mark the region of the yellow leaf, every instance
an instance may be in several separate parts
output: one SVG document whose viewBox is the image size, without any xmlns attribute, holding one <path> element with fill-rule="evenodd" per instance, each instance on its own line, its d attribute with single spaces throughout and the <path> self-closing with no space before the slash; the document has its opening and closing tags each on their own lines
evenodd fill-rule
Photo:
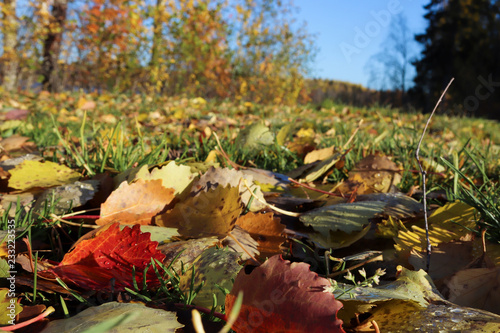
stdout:
<svg viewBox="0 0 500 333">
<path fill-rule="evenodd" d="M 437 209 L 428 219 L 429 225 L 429 235 L 431 243 L 434 246 L 454 240 L 459 240 L 471 232 L 466 228 L 475 229 L 475 209 L 472 207 L 460 202 L 448 203 L 444 206 Z M 399 231 L 398 235 L 395 239 L 396 244 L 395 247 L 398 252 L 414 249 L 415 251 L 422 252 L 426 250 L 426 238 L 424 229 L 414 225 L 410 228 L 413 230 L 403 230 Z"/>
<path fill-rule="evenodd" d="M 6 325 L 15 323 L 15 316 L 20 313 L 23 309 L 21 305 L 17 303 L 17 298 L 10 297 L 10 290 L 6 288 L 2 288 L 0 291 L 0 325 Z"/>
<path fill-rule="evenodd" d="M 173 160 L 166 165 L 160 168 L 155 168 L 149 172 L 147 166 L 146 168 L 142 167 L 137 174 L 135 180 L 139 179 L 148 180 L 153 180 L 158 179 L 162 180 L 162 186 L 166 188 L 170 188 L 174 189 L 174 195 L 178 196 L 187 190 L 188 191 L 196 175 L 197 174 L 192 173 L 190 167 L 182 165 L 177 165 Z"/>
<path fill-rule="evenodd" d="M 8 182 L 8 186 L 20 190 L 25 190 L 36 187 L 49 187 L 71 183 L 79 179 L 81 175 L 80 174 L 65 166 L 49 161 L 42 162 L 36 161 L 26 160 L 10 171 L 11 177 Z"/>
<path fill-rule="evenodd" d="M 156 217 L 156 224 L 161 226 L 174 227 L 178 227 L 179 234 L 189 237 L 214 236 L 226 236 L 234 227 L 237 219 L 241 212 L 241 203 L 238 187 L 232 187 L 228 185 L 227 187 L 219 186 L 206 192 L 202 192 L 198 195 L 178 204 L 171 210 L 166 213 Z"/>
<path fill-rule="evenodd" d="M 297 137 L 302 138 L 313 138 L 315 135 L 314 129 L 310 128 L 307 129 L 301 128 L 296 134 Z"/>
<path fill-rule="evenodd" d="M 334 155 L 335 151 L 335 148 L 336 147 L 332 146 L 327 148 L 314 150 L 310 152 L 305 156 L 304 160 L 304 164 L 307 164 L 312 163 L 319 160 L 324 160 Z"/>
</svg>

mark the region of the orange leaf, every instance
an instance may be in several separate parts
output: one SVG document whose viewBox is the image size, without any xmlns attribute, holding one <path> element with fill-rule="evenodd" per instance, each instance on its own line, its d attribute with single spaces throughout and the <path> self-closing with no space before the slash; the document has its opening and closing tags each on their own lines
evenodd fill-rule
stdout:
<svg viewBox="0 0 500 333">
<path fill-rule="evenodd" d="M 163 210 L 171 203 L 174 198 L 174 190 L 170 188 L 163 188 L 161 180 L 155 180 L 145 181 L 140 179 L 130 185 L 124 181 L 108 198 L 101 206 L 101 218 L 96 221 L 96 224 L 103 225 L 112 222 L 118 222 L 122 224 L 135 224 L 148 225 L 152 224 L 152 218 Z"/>
<path fill-rule="evenodd" d="M 251 213 L 242 216 L 236 221 L 236 225 L 247 231 L 259 244 L 258 250 L 262 258 L 270 257 L 275 254 L 280 253 L 280 244 L 284 242 L 286 239 L 282 236 L 285 226 L 281 224 L 279 218 L 274 218 L 272 212 L 261 214 Z"/>
</svg>

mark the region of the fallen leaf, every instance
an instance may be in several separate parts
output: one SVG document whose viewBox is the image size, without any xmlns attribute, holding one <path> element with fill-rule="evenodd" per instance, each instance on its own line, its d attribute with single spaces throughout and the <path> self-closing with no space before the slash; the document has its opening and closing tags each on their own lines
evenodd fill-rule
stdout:
<svg viewBox="0 0 500 333">
<path fill-rule="evenodd" d="M 259 243 L 258 250 L 263 258 L 270 257 L 275 254 L 281 253 L 280 246 L 285 240 L 283 233 L 286 227 L 280 223 L 280 219 L 273 216 L 272 212 L 263 214 L 251 213 L 251 212 L 241 217 L 236 221 L 236 225 L 249 232 L 252 237 Z"/>
<path fill-rule="evenodd" d="M 8 181 L 8 186 L 23 191 L 37 187 L 49 187 L 71 183 L 79 179 L 81 175 L 67 167 L 50 161 L 40 162 L 37 161 L 25 160 L 14 168 L 9 171 L 11 175 L 10 179 Z"/>
<path fill-rule="evenodd" d="M 475 229 L 475 209 L 469 205 L 459 202 L 448 203 L 434 211 L 428 219 L 429 227 L 429 235 L 432 246 L 436 246 L 441 243 L 446 243 L 452 241 L 457 241 L 471 233 L 470 229 Z M 396 250 L 401 253 L 408 253 L 412 250 L 419 252 L 425 252 L 427 247 L 426 238 L 426 230 L 416 225 L 412 225 L 411 229 L 401 230 L 398 232 L 398 236 L 394 238 Z"/>
<path fill-rule="evenodd" d="M 192 183 L 197 174 L 191 172 L 191 168 L 183 165 L 177 165 L 173 160 L 166 165 L 160 168 L 155 168 L 149 172 L 147 166 L 140 169 L 135 176 L 135 179 L 151 180 L 158 179 L 162 179 L 162 186 L 174 189 L 174 195 L 177 196 L 183 197 L 183 193 L 189 192 Z"/>
<path fill-rule="evenodd" d="M 259 122 L 246 127 L 241 130 L 236 140 L 236 144 L 239 148 L 248 152 L 254 154 L 260 151 L 263 147 L 272 145 L 274 142 L 274 136 L 267 126 L 262 123 L 263 122 Z"/>
<path fill-rule="evenodd" d="M 277 135 L 276 136 L 276 141 L 278 145 L 282 146 L 284 145 L 292 130 L 293 126 L 292 124 L 287 124 L 280 128 L 280 129 Z"/>
<path fill-rule="evenodd" d="M 208 248 L 216 245 L 219 241 L 217 237 L 202 237 L 204 238 L 192 239 L 185 241 L 179 241 L 163 244 L 158 246 L 158 250 L 165 254 L 164 265 L 170 269 L 172 269 L 180 275 L 182 274 L 182 268 L 185 272 L 190 269 L 195 259 L 204 251 Z"/>
<path fill-rule="evenodd" d="M 98 189 L 99 185 L 99 180 L 85 180 L 83 181 L 77 181 L 72 184 L 63 185 L 48 189 L 42 193 L 42 194 L 36 201 L 33 207 L 33 212 L 40 213 L 45 209 L 52 209 L 54 214 L 59 215 L 68 211 L 69 209 L 79 207 L 83 205 L 93 198 Z"/>
<path fill-rule="evenodd" d="M 13 135 L 9 137 L 1 140 L 0 141 L 0 147 L 2 147 L 5 151 L 9 152 L 21 149 L 26 142 L 31 138 L 17 135 Z"/>
<path fill-rule="evenodd" d="M 327 206 L 312 210 L 302 214 L 299 218 L 304 225 L 312 227 L 316 233 L 311 233 L 309 237 L 325 248 L 340 248 L 348 246 L 360 239 L 368 232 L 369 228 L 370 220 L 376 217 L 382 213 L 386 204 L 381 201 L 367 201 L 363 202 L 346 203 Z"/>
<path fill-rule="evenodd" d="M 254 257 L 259 256 L 258 244 L 247 231 L 243 229 L 236 225 L 234 229 L 230 232 L 228 236 L 224 238 L 221 242 L 223 247 L 226 247 L 234 252 L 238 253 L 242 261 L 245 261 L 251 259 L 250 255 Z"/>
<path fill-rule="evenodd" d="M 123 182 L 108 198 L 101 206 L 101 218 L 96 221 L 96 224 L 103 225 L 112 222 L 118 222 L 122 224 L 138 224 L 147 225 L 152 224 L 153 218 L 167 207 L 171 203 L 174 198 L 174 190 L 163 187 L 161 180 L 154 180 L 146 181 L 139 179 L 138 181 L 129 185 L 127 182 Z"/>
<path fill-rule="evenodd" d="M 27 117 L 29 113 L 29 110 L 23 109 L 14 109 L 7 112 L 3 115 L 4 120 L 25 120 Z"/>
<path fill-rule="evenodd" d="M 345 154 L 345 151 L 341 152 L 337 152 L 328 158 L 324 160 L 317 162 L 311 164 L 311 168 L 304 171 L 300 173 L 299 181 L 305 183 L 312 182 L 318 179 L 323 176 L 340 161 L 341 161 Z M 293 172 L 290 172 L 289 175 L 293 178 L 297 178 Z"/>
<path fill-rule="evenodd" d="M 325 287 L 330 287 L 330 283 L 327 279 L 319 277 L 316 273 L 309 271 L 309 265 L 302 263 L 290 263 L 277 255 L 272 257 L 248 274 L 242 269 L 237 276 L 230 294 L 226 295 L 226 313 L 230 313 L 239 292 L 243 291 L 243 302 L 239 316 L 232 328 L 239 333 L 290 332 L 309 332 L 314 333 L 333 332 L 344 332 L 341 320 L 337 319 L 337 313 L 342 306 L 342 303 L 334 299 L 333 294 L 325 292 Z"/>
<path fill-rule="evenodd" d="M 212 308 L 215 296 L 216 300 L 216 309 L 224 304 L 225 298 L 224 288 L 229 291 L 233 285 L 232 281 L 243 267 L 238 264 L 239 259 L 239 255 L 234 252 L 214 247 L 211 247 L 202 252 L 199 257 L 196 258 L 191 267 L 180 279 L 179 287 L 187 298 L 191 290 L 196 290 L 202 283 L 203 285 L 194 299 L 194 304 L 207 308 Z"/>
<path fill-rule="evenodd" d="M 350 285 L 344 286 L 352 290 L 337 298 L 344 302 L 346 308 L 355 309 L 362 303 L 375 305 L 375 309 L 368 311 L 372 314 L 357 327 L 366 327 L 372 320 L 378 324 L 381 331 L 394 332 L 414 332 L 416 327 L 421 328 L 426 332 L 446 332 L 454 330 L 472 332 L 497 332 L 491 328 L 500 329 L 500 316 L 483 311 L 469 308 L 463 308 L 445 300 L 438 292 L 431 279 L 422 269 L 417 272 L 398 267 L 400 274 L 396 281 L 376 288 L 367 287 L 351 289 Z M 343 318 L 356 318 L 355 312 L 343 313 Z M 355 306 L 350 306 L 353 301 Z M 338 290 L 336 294 L 342 291 Z"/>
<path fill-rule="evenodd" d="M 220 186 L 206 192 L 202 192 L 197 195 L 175 205 L 173 209 L 156 217 L 156 224 L 160 226 L 177 227 L 180 234 L 187 237 L 220 236 L 225 236 L 234 228 L 235 223 L 241 212 L 241 207 L 238 188 L 229 186 L 225 187 Z"/>
<path fill-rule="evenodd" d="M 44 161 L 42 160 L 44 159 L 37 155 L 33 154 L 27 154 L 22 156 L 14 158 L 11 158 L 4 161 L 0 162 L 0 166 L 3 170 L 8 171 L 13 169 L 18 165 L 25 161 L 29 160 L 34 161 Z"/>
<path fill-rule="evenodd" d="M 474 268 L 462 270 L 455 273 L 447 283 L 449 290 L 448 300 L 462 306 L 477 308 L 495 313 L 500 315 L 500 267 L 492 268 Z"/>
<path fill-rule="evenodd" d="M 53 275 L 59 277 L 65 282 L 82 289 L 101 290 L 115 290 L 120 291 L 127 287 L 133 289 L 133 267 L 135 267 L 135 278 L 138 286 L 142 286 L 143 276 L 146 266 L 150 265 L 152 258 L 162 263 L 165 257 L 157 248 L 158 243 L 150 240 L 149 233 L 140 233 L 140 225 L 135 225 L 131 228 L 127 227 L 120 231 L 119 224 L 114 222 L 106 231 L 91 239 L 80 242 L 73 250 L 65 255 L 62 262 L 54 268 L 40 272 L 39 275 L 49 277 Z M 153 268 L 149 267 L 145 277 L 148 288 L 156 286 L 160 284 Z M 112 287 L 111 279 L 115 279 Z"/>
<path fill-rule="evenodd" d="M 335 146 L 331 146 L 331 147 L 320 149 L 314 150 L 308 153 L 307 154 L 304 159 L 304 164 L 308 164 L 313 163 L 317 161 L 321 161 L 326 159 L 329 158 L 335 154 Z"/>
<path fill-rule="evenodd" d="M 23 310 L 23 307 L 17 302 L 19 298 L 11 297 L 10 289 L 6 288 L 0 288 L 0 325 L 8 325 L 13 323 L 17 323 L 15 320 L 17 315 Z"/>
<path fill-rule="evenodd" d="M 98 306 L 94 306 L 84 310 L 71 318 L 51 321 L 42 332 L 45 333 L 70 333 L 79 331 L 94 332 L 103 332 L 97 326 L 105 322 L 112 324 L 110 329 L 106 329 L 107 333 L 130 332 L 173 333 L 184 326 L 177 321 L 177 317 L 175 312 L 167 311 L 160 309 L 149 308 L 142 304 L 132 303 L 126 303 L 110 302 Z"/>
<path fill-rule="evenodd" d="M 242 204 L 246 207 L 248 207 L 250 211 L 258 211 L 265 208 L 267 206 L 259 201 L 265 202 L 264 196 L 259 186 L 253 183 L 253 177 L 250 175 L 234 169 L 222 168 L 214 168 L 212 167 L 202 175 L 198 181 L 193 184 L 193 191 L 205 191 L 220 186 L 224 187 L 228 185 L 239 188 L 239 192 Z M 260 199 L 260 201 L 253 199 L 251 192 Z M 246 180 L 248 187 L 245 184 L 243 180 Z"/>
<path fill-rule="evenodd" d="M 87 110 L 91 110 L 95 109 L 97 103 L 91 100 L 87 100 L 83 97 L 80 97 L 80 98 L 77 103 L 76 107 L 78 108 L 76 109 Z"/>
<path fill-rule="evenodd" d="M 348 180 L 340 184 L 337 190 L 342 193 L 349 193 L 356 189 L 356 193 L 360 194 L 379 193 L 385 193 L 393 191 L 400 182 L 402 178 L 400 168 L 386 156 L 374 155 L 369 155 L 358 162 L 353 169 L 349 171 L 349 176 Z"/>
<path fill-rule="evenodd" d="M 0 179 L 7 179 L 11 176 L 9 172 L 4 170 L 1 166 L 0 169 Z"/>
<path fill-rule="evenodd" d="M 432 248 L 432 257 L 431 259 L 428 273 L 438 287 L 441 287 L 442 280 L 450 277 L 468 265 L 473 259 L 473 241 L 453 241 L 448 243 L 441 243 L 433 247 Z M 425 252 L 417 252 L 416 250 L 412 250 L 410 255 L 409 262 L 416 270 L 422 269 L 426 269 L 427 265 L 427 256 Z"/>
</svg>

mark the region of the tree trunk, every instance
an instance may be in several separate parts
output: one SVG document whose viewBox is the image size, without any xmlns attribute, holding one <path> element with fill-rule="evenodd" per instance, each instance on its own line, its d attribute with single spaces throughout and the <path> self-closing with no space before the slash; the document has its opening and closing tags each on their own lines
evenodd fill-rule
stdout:
<svg viewBox="0 0 500 333">
<path fill-rule="evenodd" d="M 11 91 L 15 89 L 17 76 L 17 72 L 19 60 L 16 53 L 17 37 L 17 30 L 18 24 L 16 14 L 16 0 L 4 0 L 3 21 L 4 19 L 3 49 L 3 88 L 8 91 Z"/>
<path fill-rule="evenodd" d="M 58 60 L 60 52 L 62 38 L 67 12 L 67 6 L 68 0 L 54 0 L 52 8 L 51 26 L 43 44 L 43 53 L 42 74 L 43 78 L 42 83 L 44 89 L 53 92 L 58 92 L 61 88 L 61 82 L 58 78 Z"/>
</svg>

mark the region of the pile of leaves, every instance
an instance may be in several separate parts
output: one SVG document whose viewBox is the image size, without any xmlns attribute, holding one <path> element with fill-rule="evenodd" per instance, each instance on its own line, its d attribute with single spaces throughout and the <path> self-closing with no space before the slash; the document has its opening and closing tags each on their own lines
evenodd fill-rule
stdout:
<svg viewBox="0 0 500 333">
<path fill-rule="evenodd" d="M 126 111 L 132 105 L 114 100 L 125 124 L 90 128 L 89 123 L 117 119 L 113 114 L 98 110 L 106 98 L 45 95 L 41 103 L 34 103 L 41 97 L 12 97 L 3 110 L 0 171 L 2 246 L 0 254 L 0 272 L 10 283 L 0 290 L 0 322 L 5 330 L 55 332 L 123 330 L 183 332 L 192 329 L 201 332 L 201 324 L 207 331 L 276 332 L 415 331 L 415 327 L 428 332 L 457 330 L 495 332 L 500 330 L 499 285 L 500 250 L 494 205 L 488 200 L 498 181 L 498 124 L 485 122 L 484 129 L 476 138 L 496 149 L 490 161 L 479 162 L 466 139 L 462 148 L 456 148 L 462 141 L 435 123 L 437 128 L 425 145 L 442 149 L 435 158 L 428 149 L 423 160 L 431 181 L 429 231 L 433 251 L 428 272 L 420 177 L 408 155 L 396 156 L 398 149 L 415 150 L 415 135 L 407 137 L 387 125 L 401 126 L 422 116 L 400 114 L 391 109 L 390 117 L 375 111 L 283 109 L 283 124 L 268 116 L 274 109 L 252 105 L 211 105 L 203 100 L 172 99 L 145 115 Z M 34 110 L 58 115 L 46 121 L 52 130 L 47 132 Z M 170 133 L 157 140 L 153 136 L 167 129 Z M 333 121 L 336 127 L 318 126 Z M 198 312 L 204 313 L 200 323 Z"/>
</svg>

